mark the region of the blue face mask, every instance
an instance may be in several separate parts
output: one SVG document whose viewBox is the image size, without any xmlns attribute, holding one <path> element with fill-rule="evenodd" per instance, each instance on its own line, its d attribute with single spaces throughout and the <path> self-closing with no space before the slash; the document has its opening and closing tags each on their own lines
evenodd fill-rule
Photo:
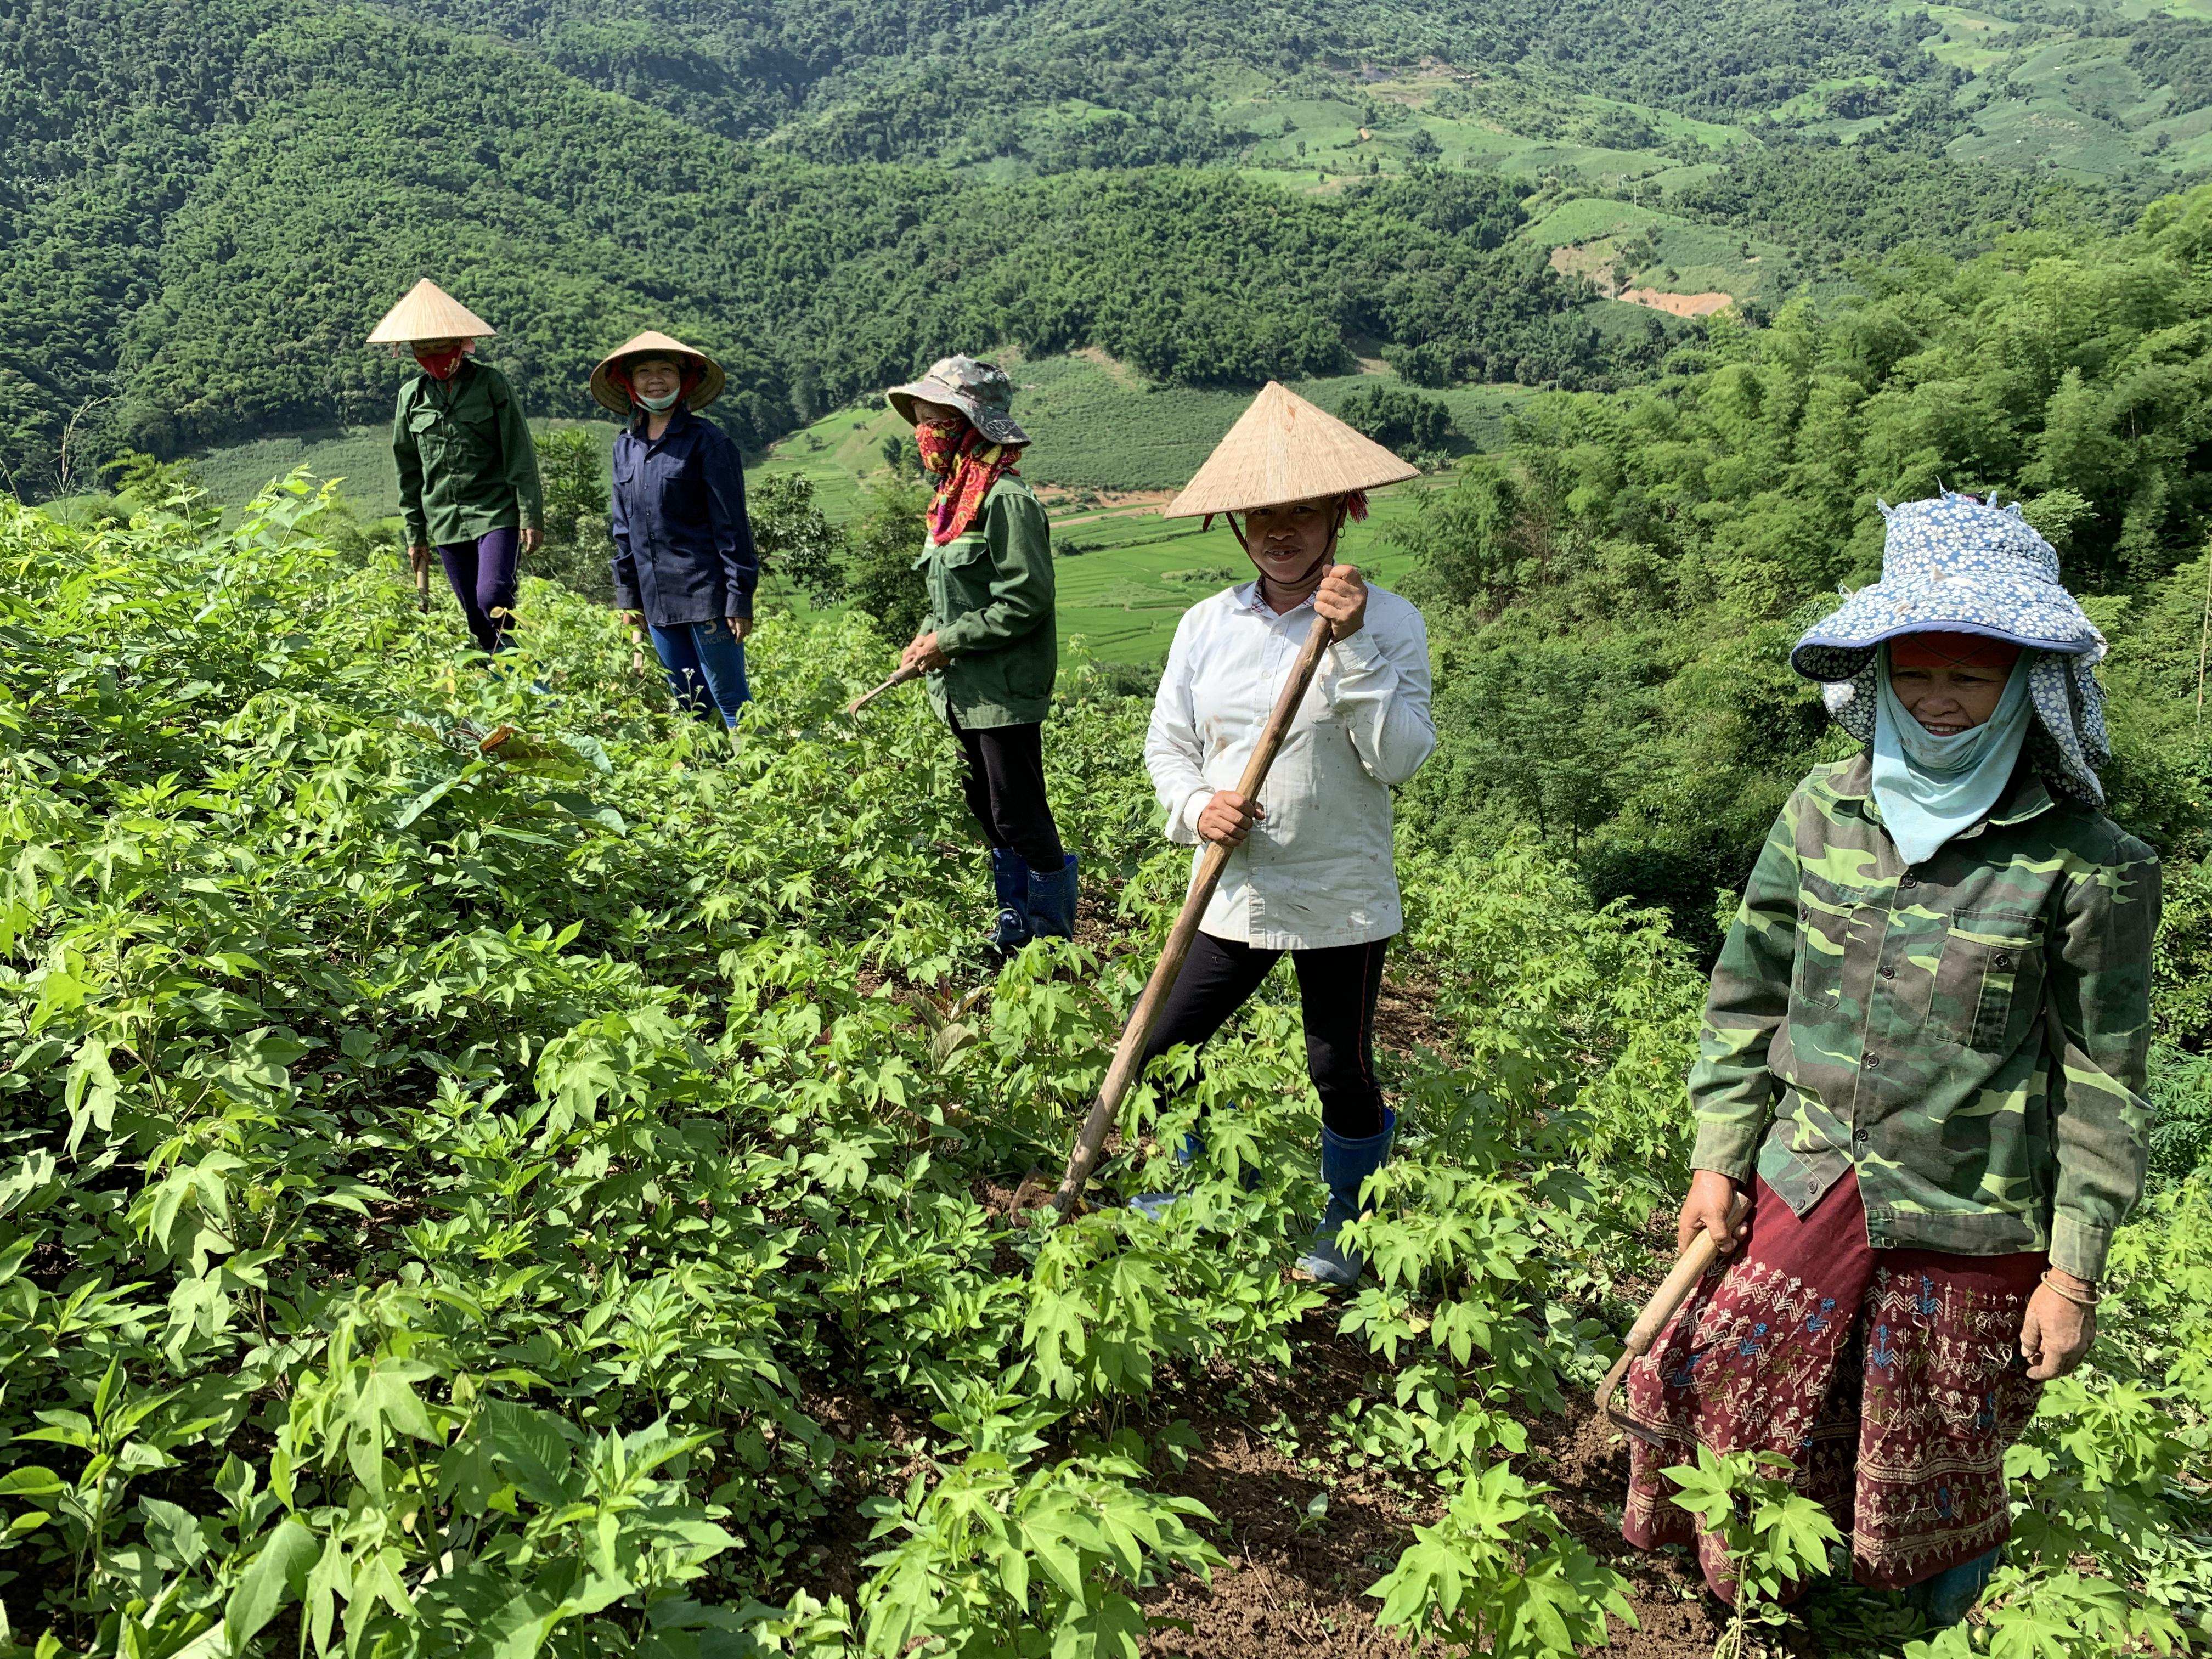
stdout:
<svg viewBox="0 0 2212 1659">
<path fill-rule="evenodd" d="M 1888 649 L 1880 648 L 1875 732 L 1872 760 L 1873 791 L 1885 827 L 1907 866 L 1921 864 L 1952 838 L 1986 817 L 2002 798 L 2013 775 L 2033 713 L 2029 682 L 2035 651 L 2022 650 L 1991 717 L 1978 726 L 1946 737 L 1931 734 L 1906 710 L 1892 689 Z"/>
<path fill-rule="evenodd" d="M 633 400 L 642 407 L 654 413 L 664 412 L 674 405 L 682 395 L 680 389 L 657 398 L 633 392 Z"/>
</svg>

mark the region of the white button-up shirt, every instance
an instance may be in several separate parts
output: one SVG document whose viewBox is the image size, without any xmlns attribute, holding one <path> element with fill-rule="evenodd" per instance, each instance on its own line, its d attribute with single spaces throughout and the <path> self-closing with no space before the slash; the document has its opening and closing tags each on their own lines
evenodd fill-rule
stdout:
<svg viewBox="0 0 2212 1659">
<path fill-rule="evenodd" d="M 1408 780 L 1436 746 L 1425 629 L 1418 610 L 1403 597 L 1370 586 L 1363 629 L 1328 647 L 1258 798 L 1266 812 L 1231 855 L 1200 927 L 1215 937 L 1272 949 L 1327 948 L 1395 936 L 1404 926 L 1393 858 L 1391 787 Z M 1313 623 L 1311 598 L 1282 616 L 1265 604 L 1257 581 L 1209 597 L 1182 616 L 1168 658 L 1146 739 L 1146 760 L 1173 841 L 1195 846 L 1199 816 L 1215 792 L 1236 787 Z"/>
</svg>

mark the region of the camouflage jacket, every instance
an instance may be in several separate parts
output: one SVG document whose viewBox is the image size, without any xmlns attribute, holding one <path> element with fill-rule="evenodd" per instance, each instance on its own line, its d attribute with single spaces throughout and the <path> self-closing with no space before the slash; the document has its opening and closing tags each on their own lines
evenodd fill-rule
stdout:
<svg viewBox="0 0 2212 1659">
<path fill-rule="evenodd" d="M 1865 755 L 1814 769 L 1794 793 L 1769 835 L 1715 970 L 1690 1091 L 1698 1125 L 1692 1165 L 1747 1182 L 1753 1168 L 1800 1214 L 1856 1167 L 1871 1246 L 1923 1248 L 1971 1255 L 2048 1250 L 2053 1264 L 2093 1280 L 2101 1273 L 2111 1235 L 2140 1194 L 2147 1159 L 2150 954 L 2161 897 L 2154 852 L 2094 811 L 2056 798 L 2024 768 L 1991 816 L 1908 870 L 1881 824 Z M 2052 1085 L 2047 1012 L 2064 1028 L 2063 1075 Z"/>
</svg>

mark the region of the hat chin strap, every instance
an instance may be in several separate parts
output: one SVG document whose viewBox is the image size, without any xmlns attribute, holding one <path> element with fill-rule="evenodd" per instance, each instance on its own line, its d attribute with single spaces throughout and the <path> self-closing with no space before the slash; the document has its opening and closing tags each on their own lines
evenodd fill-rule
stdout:
<svg viewBox="0 0 2212 1659">
<path fill-rule="evenodd" d="M 1287 586 L 1299 586 L 1333 564 L 1337 544 L 1349 511 L 1349 500 L 1340 499 L 1327 543 L 1315 562 Z M 1244 528 L 1239 526 L 1233 512 L 1224 511 L 1222 515 L 1249 559 L 1251 550 Z M 1263 568 L 1259 573 L 1263 587 L 1267 579 Z"/>
</svg>

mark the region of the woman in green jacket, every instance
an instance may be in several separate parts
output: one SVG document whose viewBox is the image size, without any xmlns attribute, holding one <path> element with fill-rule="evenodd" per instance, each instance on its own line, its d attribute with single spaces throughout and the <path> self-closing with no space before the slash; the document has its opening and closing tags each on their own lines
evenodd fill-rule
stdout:
<svg viewBox="0 0 2212 1659">
<path fill-rule="evenodd" d="M 933 703 L 964 752 L 966 798 L 988 842 L 999 913 L 991 944 L 1006 953 L 1036 936 L 1071 937 L 1075 921 L 1078 860 L 1061 842 L 1047 795 L 1041 736 L 1056 672 L 1057 650 L 1049 530 L 1044 510 L 1014 468 L 1029 436 L 1010 418 L 1011 381 L 1000 368 L 963 355 L 939 361 L 922 378 L 889 392 L 891 406 L 915 427 L 924 465 L 938 480 L 919 568 L 926 571 L 931 608 L 925 626 L 902 653 L 902 666 L 927 672 Z"/>
<path fill-rule="evenodd" d="M 533 441 L 518 403 L 500 371 L 469 356 L 474 341 L 495 331 L 425 277 L 386 314 L 369 337 L 370 343 L 407 345 L 422 372 L 402 385 L 392 431 L 409 558 L 419 585 L 425 579 L 430 552 L 434 546 L 477 646 L 488 653 L 501 650 L 514 620 L 520 555 L 542 544 L 542 490 Z"/>
<path fill-rule="evenodd" d="M 1698 1448 L 1779 1454 L 1847 1537 L 1858 1583 L 1902 1589 L 1939 1626 L 1963 1618 L 1994 1569 L 2012 1523 L 2004 1454 L 2033 1413 L 2043 1382 L 2068 1373 L 2087 1350 L 2109 1243 L 2142 1190 L 2147 1152 L 2150 968 L 2161 890 L 2155 854 L 2106 817 L 2098 769 L 2108 755 L 2095 664 L 2106 643 L 2061 583 L 2056 551 L 2014 510 L 1949 494 L 1889 509 L 1883 573 L 1801 639 L 1790 659 L 1864 751 L 1813 769 L 1771 830 L 1715 970 L 1690 1091 L 1698 1125 L 1678 1240 L 1707 1231 L 1726 1257 L 1627 1377 L 1626 1416 L 1636 1426 L 1624 1531 L 1635 1545 L 1694 1545 L 1715 1592 L 1729 1600 L 1735 1578 L 1724 1548 L 1673 1498 L 1668 1468 L 1694 1462 Z"/>
</svg>

